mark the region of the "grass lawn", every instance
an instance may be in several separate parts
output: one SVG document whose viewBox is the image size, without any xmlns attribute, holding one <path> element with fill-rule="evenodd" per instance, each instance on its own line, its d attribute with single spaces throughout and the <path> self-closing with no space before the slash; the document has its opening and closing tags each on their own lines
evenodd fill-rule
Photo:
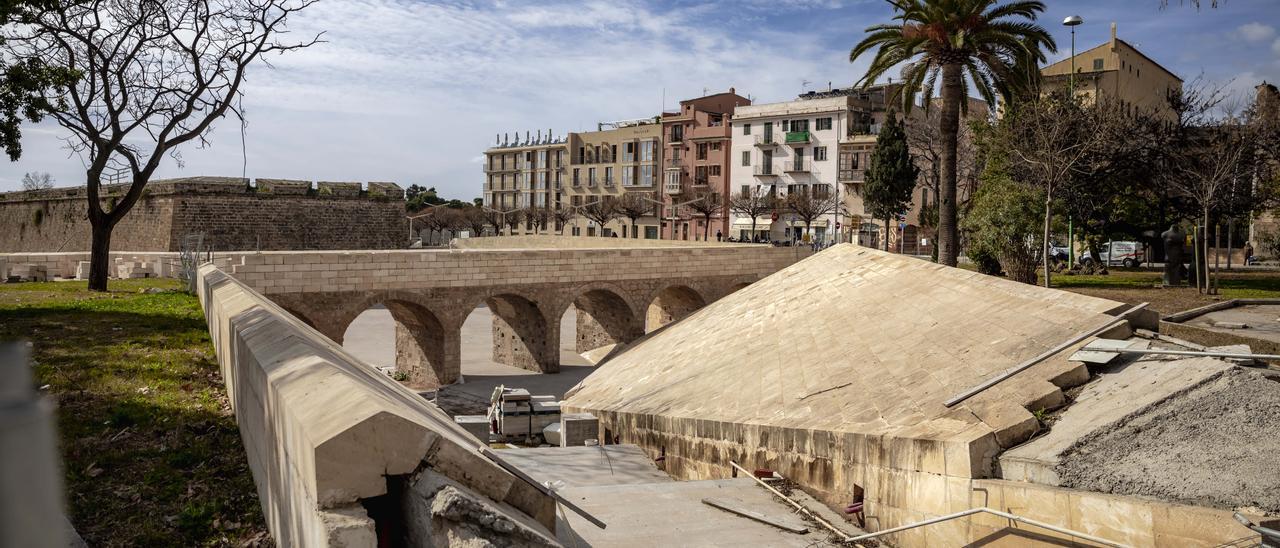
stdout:
<svg viewBox="0 0 1280 548">
<path fill-rule="evenodd" d="M 1128 303 L 1150 302 L 1150 308 L 1166 315 L 1233 298 L 1280 298 L 1280 272 L 1255 270 L 1222 272 L 1219 283 L 1220 295 L 1199 295 L 1194 287 L 1164 288 L 1155 287 L 1161 282 L 1161 270 L 1115 268 L 1107 275 L 1078 275 L 1054 274 L 1051 280 L 1053 286 L 1071 291 Z"/>
<path fill-rule="evenodd" d="M 0 339 L 25 339 L 33 342 L 37 382 L 56 398 L 70 520 L 90 546 L 200 546 L 270 544 L 237 427 L 233 422 L 201 309 L 196 298 L 180 291 L 176 280 L 112 280 L 109 293 L 90 293 L 83 282 L 0 284 Z M 157 293 L 142 293 L 146 289 L 162 289 Z"/>
</svg>

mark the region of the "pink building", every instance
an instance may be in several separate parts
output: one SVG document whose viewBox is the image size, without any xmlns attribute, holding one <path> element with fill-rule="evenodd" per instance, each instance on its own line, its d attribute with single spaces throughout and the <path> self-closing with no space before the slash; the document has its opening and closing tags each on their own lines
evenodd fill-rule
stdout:
<svg viewBox="0 0 1280 548">
<path fill-rule="evenodd" d="M 705 232 L 708 239 L 715 239 L 718 232 L 728 238 L 730 214 L 728 204 L 732 191 L 729 187 L 731 125 L 730 120 L 737 106 L 751 105 L 751 100 L 736 94 L 734 87 L 727 92 L 681 101 L 679 112 L 664 112 L 661 117 L 663 128 L 663 176 L 662 199 L 665 205 L 662 212 L 661 233 L 663 239 L 701 240 Z M 721 207 L 707 227 L 700 215 L 686 206 L 672 206 L 692 199 L 707 192 L 713 192 Z"/>
</svg>

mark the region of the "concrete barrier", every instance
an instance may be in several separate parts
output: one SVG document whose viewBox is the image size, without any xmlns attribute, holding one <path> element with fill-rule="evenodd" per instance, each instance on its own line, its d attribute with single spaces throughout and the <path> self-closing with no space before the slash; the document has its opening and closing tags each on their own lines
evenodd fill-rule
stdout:
<svg viewBox="0 0 1280 548">
<path fill-rule="evenodd" d="M 477 441 L 436 407 L 341 348 L 210 263 L 199 268 L 197 287 L 233 411 L 240 429 L 266 521 L 279 546 L 377 546 L 381 535 L 433 532 L 436 537 L 403 539 L 410 546 L 445 545 L 456 530 L 474 536 L 509 534 L 513 528 L 525 538 L 553 542 L 554 505 L 551 499 L 479 454 Z M 430 496 L 469 497 L 468 506 L 488 508 L 487 513 L 441 511 L 433 514 Z M 407 519 L 419 525 L 395 523 Z M 416 508 L 419 515 L 405 516 Z"/>
</svg>

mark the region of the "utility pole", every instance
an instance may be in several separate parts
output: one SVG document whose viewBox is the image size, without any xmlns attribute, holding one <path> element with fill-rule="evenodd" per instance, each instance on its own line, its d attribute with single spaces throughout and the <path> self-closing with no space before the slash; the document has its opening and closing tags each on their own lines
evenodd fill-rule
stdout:
<svg viewBox="0 0 1280 548">
<path fill-rule="evenodd" d="M 1065 18 L 1063 24 L 1069 27 L 1071 32 L 1070 70 L 1069 79 L 1069 97 L 1075 101 L 1074 86 L 1074 76 L 1076 72 L 1075 63 L 1075 27 L 1083 23 L 1083 19 L 1077 15 L 1073 15 Z M 1068 222 L 1068 268 L 1074 268 L 1074 232 L 1073 219 L 1069 217 Z M 1050 250 L 1045 250 L 1046 254 Z"/>
</svg>

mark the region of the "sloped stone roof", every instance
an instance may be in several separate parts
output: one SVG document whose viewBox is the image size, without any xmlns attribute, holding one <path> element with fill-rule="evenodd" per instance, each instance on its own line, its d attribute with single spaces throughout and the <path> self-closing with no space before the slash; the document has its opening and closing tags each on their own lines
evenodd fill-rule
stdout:
<svg viewBox="0 0 1280 548">
<path fill-rule="evenodd" d="M 1001 416 L 1012 404 L 1027 407 L 1059 390 L 1050 382 L 1083 366 L 1065 361 L 1070 349 L 955 408 L 944 408 L 942 401 L 1077 334 L 1103 325 L 1122 303 L 1012 281 L 844 243 L 818 253 L 707 306 L 687 318 L 634 344 L 602 365 L 567 395 L 567 408 L 850 432 L 902 434 L 940 439 L 985 422 L 999 436 Z"/>
</svg>

